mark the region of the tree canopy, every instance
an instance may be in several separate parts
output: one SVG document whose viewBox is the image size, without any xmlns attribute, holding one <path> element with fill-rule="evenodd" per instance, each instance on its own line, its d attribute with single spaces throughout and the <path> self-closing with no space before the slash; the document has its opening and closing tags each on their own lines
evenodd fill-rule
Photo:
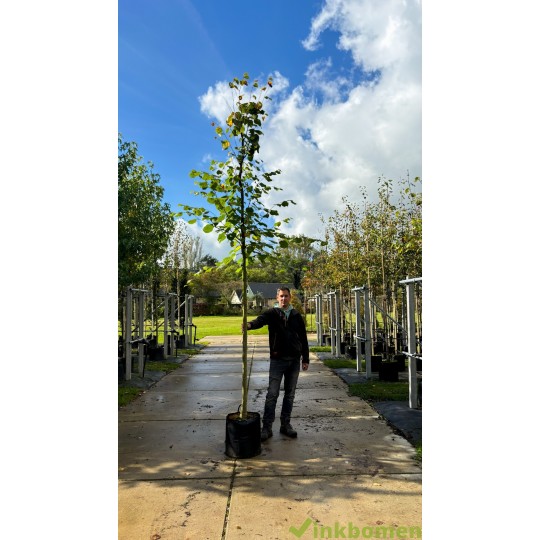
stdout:
<svg viewBox="0 0 540 540">
<path fill-rule="evenodd" d="M 160 272 L 159 262 L 164 255 L 174 227 L 174 218 L 169 205 L 163 202 L 164 189 L 160 184 L 160 175 L 154 172 L 152 162 L 143 163 L 143 159 L 138 153 L 138 148 L 136 142 L 125 142 L 119 134 L 118 143 L 118 284 L 120 288 L 132 285 L 141 285 L 150 280 Z"/>
</svg>

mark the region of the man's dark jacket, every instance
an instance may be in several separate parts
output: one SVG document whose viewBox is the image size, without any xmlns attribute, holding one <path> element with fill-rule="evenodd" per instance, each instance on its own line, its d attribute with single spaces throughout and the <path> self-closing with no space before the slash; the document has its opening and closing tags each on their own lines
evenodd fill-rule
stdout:
<svg viewBox="0 0 540 540">
<path fill-rule="evenodd" d="M 293 308 L 289 314 L 288 319 L 280 308 L 272 308 L 265 311 L 250 323 L 251 329 L 258 329 L 265 325 L 269 326 L 269 340 L 270 354 L 271 358 L 298 357 L 302 356 L 302 363 L 309 363 L 309 348 L 304 320 L 299 312 Z"/>
</svg>

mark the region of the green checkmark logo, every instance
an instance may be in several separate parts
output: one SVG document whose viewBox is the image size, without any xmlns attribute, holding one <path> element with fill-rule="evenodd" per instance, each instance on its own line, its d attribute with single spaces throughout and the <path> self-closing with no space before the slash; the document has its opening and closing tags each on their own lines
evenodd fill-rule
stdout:
<svg viewBox="0 0 540 540">
<path fill-rule="evenodd" d="M 289 528 L 289 532 L 293 534 L 298 538 L 300 538 L 306 531 L 312 522 L 313 521 L 309 518 L 308 517 L 300 527 L 301 528 L 297 529 L 296 528 L 292 526 Z"/>
</svg>

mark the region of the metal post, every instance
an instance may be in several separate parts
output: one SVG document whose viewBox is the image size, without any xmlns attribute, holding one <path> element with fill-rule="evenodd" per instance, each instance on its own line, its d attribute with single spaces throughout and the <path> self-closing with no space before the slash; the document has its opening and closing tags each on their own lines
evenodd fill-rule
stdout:
<svg viewBox="0 0 540 540">
<path fill-rule="evenodd" d="M 341 300 L 339 291 L 335 291 L 335 317 L 336 327 L 335 325 L 336 338 L 337 356 L 342 356 L 341 349 Z"/>
<path fill-rule="evenodd" d="M 138 307 L 139 323 L 139 338 L 144 338 L 144 321 L 145 317 L 144 311 L 145 293 L 141 291 L 138 292 L 139 298 Z M 138 371 L 142 378 L 143 375 L 144 367 L 144 348 L 143 344 L 139 343 L 138 346 Z"/>
<path fill-rule="evenodd" d="M 169 305 L 169 297 L 168 293 L 165 293 L 164 300 L 164 359 L 167 359 L 169 353 L 168 336 L 169 332 L 168 328 L 169 322 L 169 315 L 168 311 Z"/>
<path fill-rule="evenodd" d="M 407 336 L 409 357 L 409 364 L 408 368 L 409 380 L 409 408 L 418 409 L 417 381 L 417 367 L 415 354 L 416 354 L 415 302 L 414 293 L 414 283 L 406 283 L 407 309 Z"/>
<path fill-rule="evenodd" d="M 366 378 L 370 378 L 372 376 L 371 367 L 372 340 L 371 331 L 371 307 L 369 299 L 369 291 L 368 287 L 364 287 L 364 308 L 365 330 L 365 349 L 366 371 Z"/>
<path fill-rule="evenodd" d="M 360 315 L 361 309 L 361 304 L 360 289 L 356 288 L 353 289 L 355 296 L 355 307 L 356 319 L 355 323 L 356 347 L 356 366 L 357 372 L 361 372 L 361 345 L 362 341 L 361 334 L 361 319 Z"/>
<path fill-rule="evenodd" d="M 328 292 L 329 316 L 329 326 L 331 342 L 331 350 L 332 356 L 336 356 L 335 343 L 335 336 L 334 303 L 335 297 L 334 292 Z"/>
<path fill-rule="evenodd" d="M 190 323 L 189 330 L 190 340 L 190 345 L 194 345 L 193 324 L 193 320 L 192 322 L 193 316 L 193 309 L 194 297 L 190 294 L 189 301 L 189 325 Z"/>
<path fill-rule="evenodd" d="M 322 294 L 319 294 L 316 296 L 317 300 L 318 317 L 319 323 L 319 335 L 318 333 L 320 347 L 321 346 L 325 345 L 323 342 L 324 327 L 323 308 L 323 301 Z"/>
<path fill-rule="evenodd" d="M 322 294 L 315 294 L 315 306 L 316 318 L 317 338 L 317 342 L 319 346 L 323 345 L 322 341 L 322 337 L 323 331 L 322 326 L 323 322 L 322 317 Z"/>
<path fill-rule="evenodd" d="M 132 360 L 131 356 L 132 352 L 131 340 L 132 340 L 131 334 L 132 318 L 132 290 L 128 286 L 126 294 L 126 312 L 125 335 L 125 344 L 124 348 L 126 360 L 126 371 L 125 376 L 126 380 L 131 380 Z"/>
<path fill-rule="evenodd" d="M 187 294 L 185 295 L 184 310 L 184 340 L 185 338 L 184 345 L 187 349 L 191 343 L 190 342 L 190 337 L 188 331 L 190 322 L 189 319 L 189 295 Z"/>
<path fill-rule="evenodd" d="M 172 292 L 171 297 L 171 310 L 170 314 L 171 330 L 171 354 L 174 346 L 176 352 L 176 322 L 175 318 L 176 308 L 176 294 Z M 173 343 L 174 340 L 174 345 Z"/>
</svg>

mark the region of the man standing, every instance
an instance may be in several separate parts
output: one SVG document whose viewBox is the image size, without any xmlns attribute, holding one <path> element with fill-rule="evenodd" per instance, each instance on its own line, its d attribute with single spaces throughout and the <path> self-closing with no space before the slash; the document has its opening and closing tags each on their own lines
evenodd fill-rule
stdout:
<svg viewBox="0 0 540 540">
<path fill-rule="evenodd" d="M 278 307 L 268 309 L 255 319 L 247 323 L 247 330 L 260 328 L 267 324 L 269 328 L 270 364 L 269 377 L 269 384 L 265 404 L 261 434 L 261 440 L 265 441 L 272 436 L 272 427 L 275 417 L 275 410 L 282 380 L 284 377 L 284 394 L 280 418 L 281 422 L 280 433 L 292 438 L 297 438 L 297 433 L 290 424 L 290 420 L 300 368 L 300 361 L 302 357 L 302 369 L 307 370 L 309 366 L 309 348 L 304 320 L 299 312 L 290 305 L 291 297 L 290 289 L 286 287 L 278 288 L 277 295 Z"/>
</svg>

